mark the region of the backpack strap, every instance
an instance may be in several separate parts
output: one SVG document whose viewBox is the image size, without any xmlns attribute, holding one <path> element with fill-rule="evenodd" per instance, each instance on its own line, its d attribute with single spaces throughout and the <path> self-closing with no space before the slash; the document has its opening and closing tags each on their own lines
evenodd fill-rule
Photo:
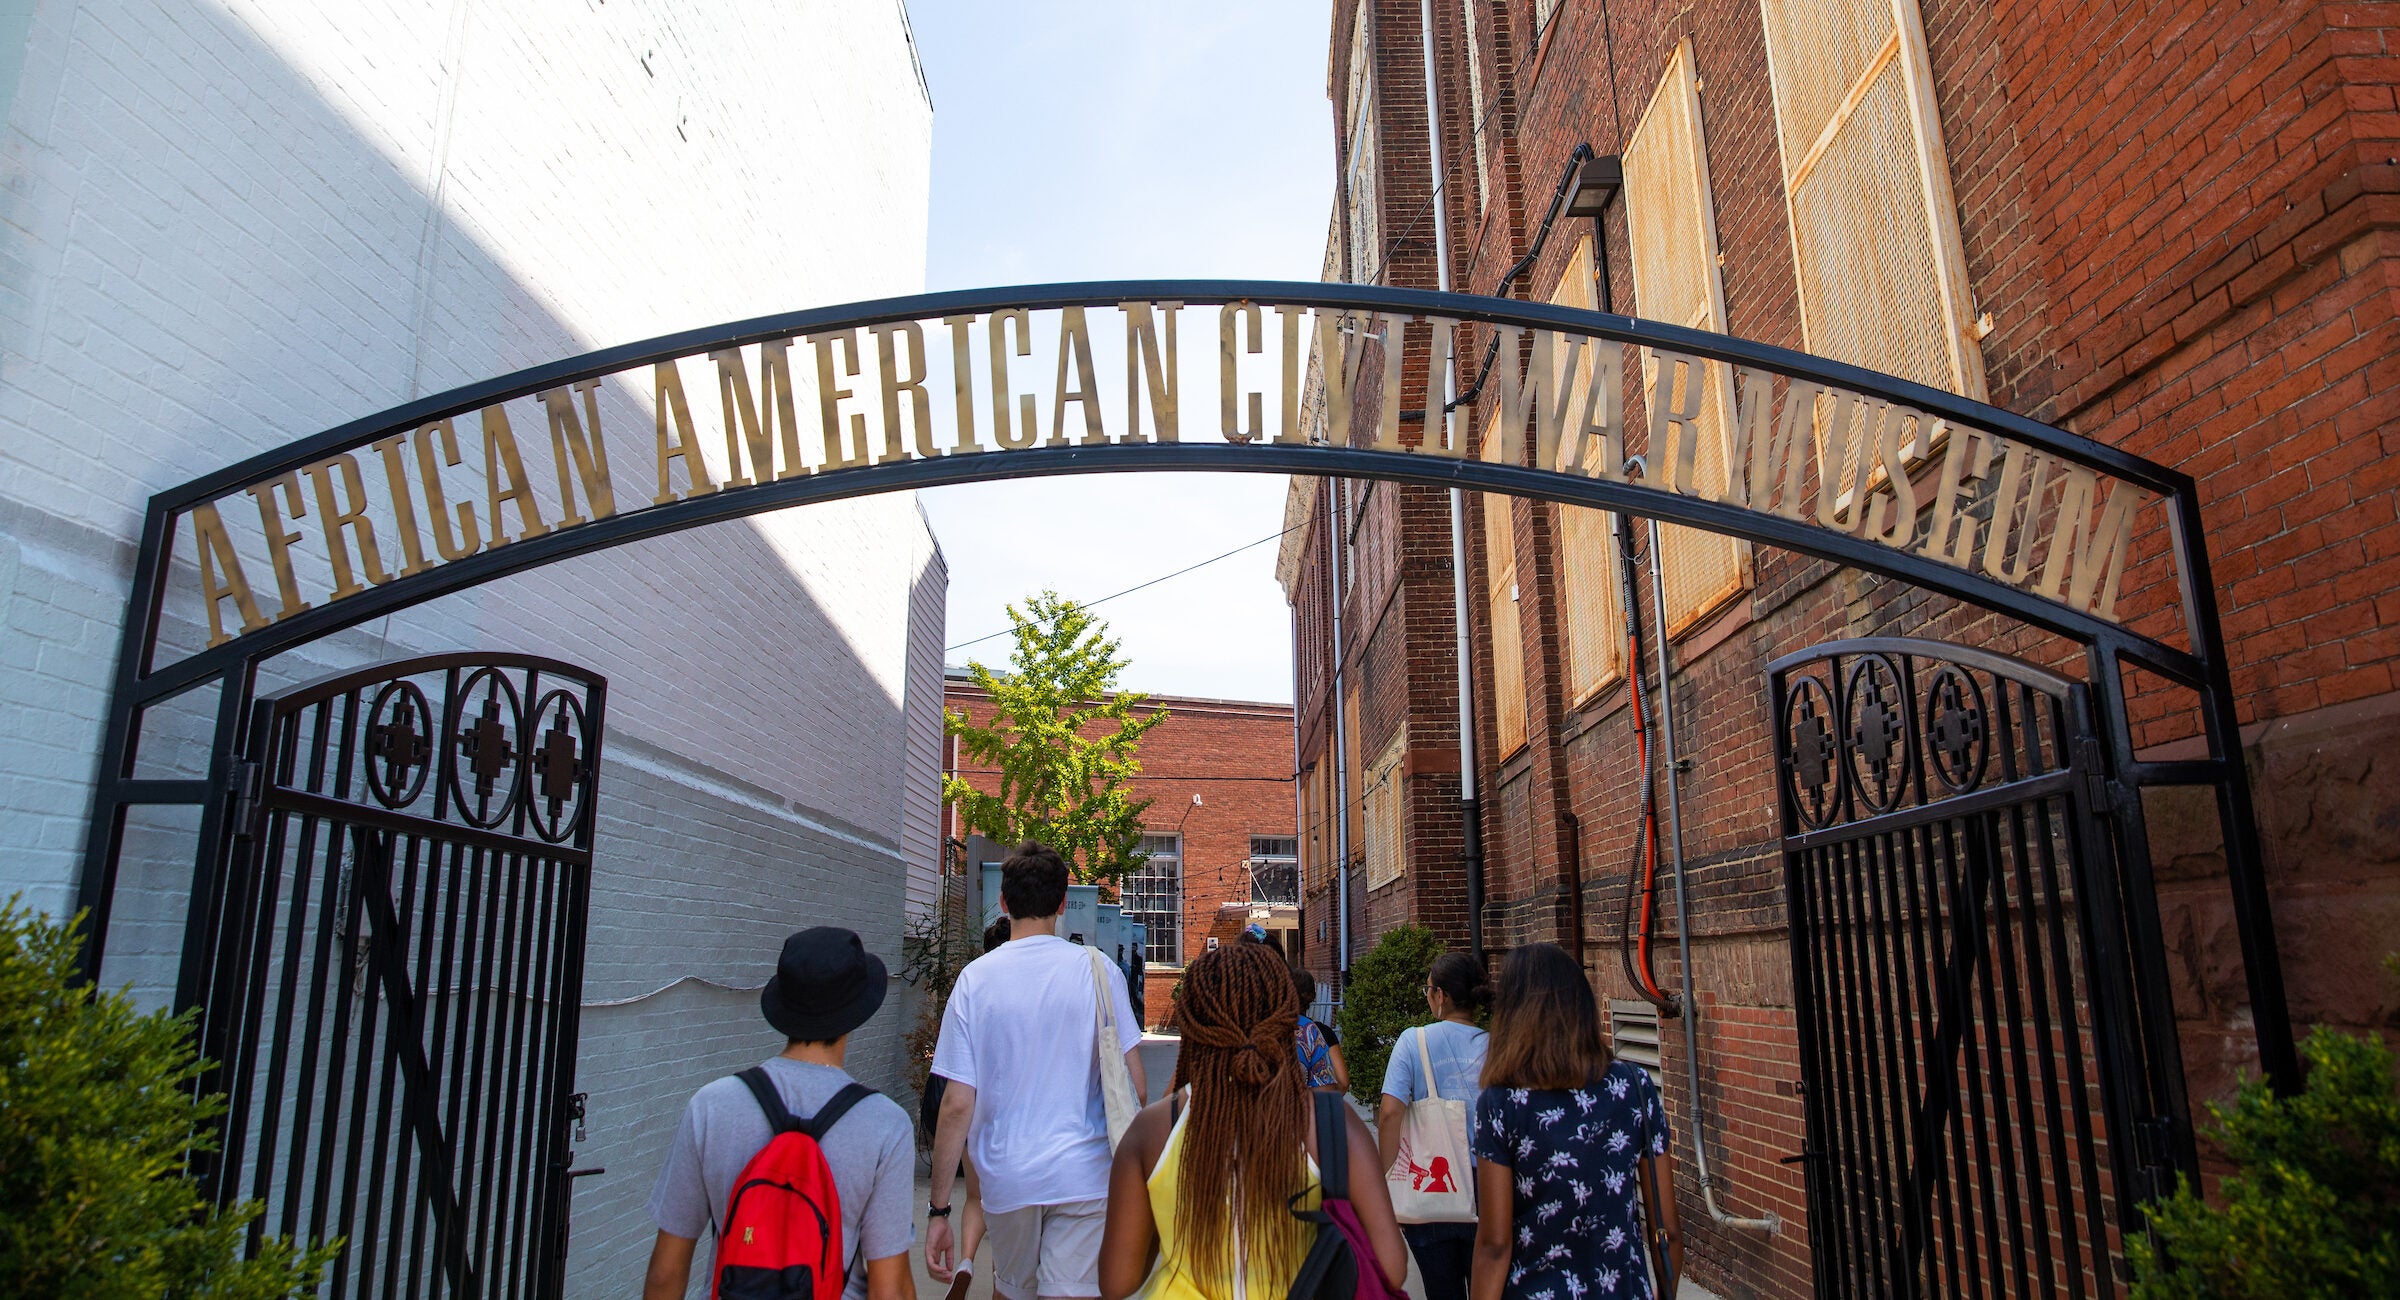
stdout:
<svg viewBox="0 0 2400 1300">
<path fill-rule="evenodd" d="M 820 1143 L 832 1126 L 860 1101 L 879 1094 L 862 1084 L 853 1082 L 844 1087 L 831 1098 L 809 1119 L 798 1124 L 798 1129 Z"/>
<path fill-rule="evenodd" d="M 773 1134 L 802 1133 L 821 1143 L 826 1132 L 857 1103 L 877 1093 L 862 1084 L 852 1082 L 836 1093 L 811 1118 L 800 1120 L 791 1115 L 778 1090 L 764 1068 L 760 1066 L 741 1071 L 737 1076 L 748 1088 L 764 1113 Z"/>
<path fill-rule="evenodd" d="M 1311 1092 L 1315 1108 L 1315 1126 L 1318 1139 L 1318 1164 L 1322 1198 L 1329 1200 L 1345 1200 L 1349 1199 L 1346 1116 L 1342 1113 L 1345 1104 L 1341 1095 L 1325 1092 Z"/>
<path fill-rule="evenodd" d="M 756 1066 L 740 1072 L 736 1077 L 746 1085 L 758 1103 L 768 1122 L 771 1134 L 778 1135 L 795 1130 L 799 1127 L 763 1066 Z"/>
</svg>

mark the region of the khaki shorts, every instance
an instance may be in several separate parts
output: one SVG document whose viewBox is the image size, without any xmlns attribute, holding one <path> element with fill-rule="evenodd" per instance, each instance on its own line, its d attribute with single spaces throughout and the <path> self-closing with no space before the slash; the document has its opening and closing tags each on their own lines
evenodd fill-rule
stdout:
<svg viewBox="0 0 2400 1300">
<path fill-rule="evenodd" d="M 988 1214 L 986 1223 L 993 1254 L 995 1291 L 1004 1300 L 1035 1300 L 1039 1297 L 1081 1298 L 1098 1297 L 1097 1262 L 1105 1219 L 1105 1198 L 1064 1204 L 1027 1206 L 1010 1212 Z"/>
</svg>

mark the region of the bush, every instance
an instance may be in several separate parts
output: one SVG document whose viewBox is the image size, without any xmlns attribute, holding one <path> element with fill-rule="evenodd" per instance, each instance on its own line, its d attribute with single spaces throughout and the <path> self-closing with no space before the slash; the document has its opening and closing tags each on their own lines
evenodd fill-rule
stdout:
<svg viewBox="0 0 2400 1300">
<path fill-rule="evenodd" d="M 270 1237 L 254 1259 L 239 1259 L 247 1227 L 263 1208 L 253 1202 L 222 1211 L 207 1205 L 184 1167 L 188 1152 L 202 1147 L 224 1105 L 222 1096 L 196 1097 L 192 1085 L 204 1067 L 190 1043 L 192 1018 L 138 1013 L 128 995 L 96 992 L 76 982 L 81 922 L 55 926 L 11 899 L 0 905 L 0 1207 L 0 1294 L 117 1300 L 126 1297 L 257 1300 L 311 1291 L 337 1250 L 302 1251 Z"/>
<path fill-rule="evenodd" d="M 2147 1211 L 2157 1241 L 2129 1240 L 2137 1300 L 2201 1298 L 2400 1296 L 2400 1107 L 2392 1052 L 2375 1037 L 2356 1038 L 2319 1027 L 2302 1047 L 2308 1066 L 2304 1093 L 2280 1099 L 2260 1080 L 2245 1084 L 2230 1107 L 2212 1104 L 2209 1135 L 2238 1169 L 2220 1185 L 2219 1206 L 2211 1206 L 2186 1185 Z"/>
<path fill-rule="evenodd" d="M 1379 1097 L 1390 1049 L 1403 1029 L 1426 1023 L 1432 1016 L 1423 992 L 1431 965 L 1446 949 L 1428 927 L 1406 924 L 1387 933 L 1372 950 L 1354 962 L 1337 1021 L 1342 1037 L 1342 1050 L 1351 1080 L 1351 1094 L 1363 1105 L 1373 1106 Z"/>
</svg>

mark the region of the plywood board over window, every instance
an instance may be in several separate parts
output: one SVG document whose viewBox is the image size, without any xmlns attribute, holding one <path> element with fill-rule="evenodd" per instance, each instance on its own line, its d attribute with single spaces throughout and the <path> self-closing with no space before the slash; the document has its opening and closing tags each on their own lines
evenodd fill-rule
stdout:
<svg viewBox="0 0 2400 1300">
<path fill-rule="evenodd" d="M 1479 495 L 1484 526 L 1490 645 L 1493 674 L 1497 759 L 1506 760 L 1525 745 L 1527 730 L 1523 651 L 1519 614 L 1518 581 L 1511 497 L 1489 493 Z M 1492 427 L 1485 428 L 1483 458 L 1497 461 L 1501 441 Z"/>
<path fill-rule="evenodd" d="M 1361 0 L 1354 23 L 1345 99 L 1344 189 L 1349 235 L 1348 247 L 1349 279 L 1355 282 L 1371 282 L 1380 274 L 1382 253 L 1378 201 L 1380 156 L 1373 58 L 1375 47 L 1368 39 L 1374 11 L 1370 0 Z"/>
<path fill-rule="evenodd" d="M 1559 504 L 1558 538 L 1569 697 L 1576 705 L 1622 677 L 1626 639 L 1614 534 L 1617 518 L 1612 512 Z M 1597 307 L 1592 239 L 1580 239 L 1550 300 L 1555 304 L 1592 310 Z M 1597 353 L 1587 350 L 1578 359 L 1579 373 L 1570 392 L 1590 392 Z"/>
<path fill-rule="evenodd" d="M 1761 0 L 1806 348 L 1811 352 L 1982 400 L 1986 389 L 1960 234 L 1917 0 Z"/>
<path fill-rule="evenodd" d="M 1721 333 L 1727 327 L 1698 84 L 1691 42 L 1680 41 L 1624 153 L 1627 218 L 1639 316 Z M 1721 492 L 1727 470 L 1727 413 L 1732 409 L 1731 374 L 1723 366 L 1662 365 L 1647 348 L 1642 357 L 1645 403 L 1694 413 L 1690 439 L 1669 439 L 1690 446 L 1689 464 L 1668 446 L 1647 448 L 1647 471 L 1654 484 L 1665 486 L 1670 474 L 1677 486 L 1711 497 Z M 1660 555 L 1669 633 L 1679 633 L 1738 594 L 1746 586 L 1748 546 L 1735 539 L 1670 525 L 1663 527 Z"/>
<path fill-rule="evenodd" d="M 1402 825 L 1403 798 L 1401 760 L 1405 750 L 1405 725 L 1399 729 L 1365 774 L 1364 818 L 1368 835 L 1366 877 L 1368 889 L 1376 889 L 1397 881 L 1406 871 L 1406 848 Z"/>
</svg>

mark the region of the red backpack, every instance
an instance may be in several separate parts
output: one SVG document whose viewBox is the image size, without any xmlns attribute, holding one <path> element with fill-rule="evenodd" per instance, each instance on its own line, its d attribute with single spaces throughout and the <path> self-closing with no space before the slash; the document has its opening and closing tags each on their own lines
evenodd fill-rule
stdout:
<svg viewBox="0 0 2400 1300">
<path fill-rule="evenodd" d="M 737 1075 L 752 1092 L 770 1124 L 771 1138 L 745 1165 L 735 1183 L 719 1238 L 713 1296 L 718 1300 L 840 1300 L 848 1279 L 838 1187 L 819 1145 L 826 1131 L 857 1103 L 876 1093 L 855 1081 L 839 1091 L 809 1120 L 794 1119 L 762 1066 Z"/>
</svg>

